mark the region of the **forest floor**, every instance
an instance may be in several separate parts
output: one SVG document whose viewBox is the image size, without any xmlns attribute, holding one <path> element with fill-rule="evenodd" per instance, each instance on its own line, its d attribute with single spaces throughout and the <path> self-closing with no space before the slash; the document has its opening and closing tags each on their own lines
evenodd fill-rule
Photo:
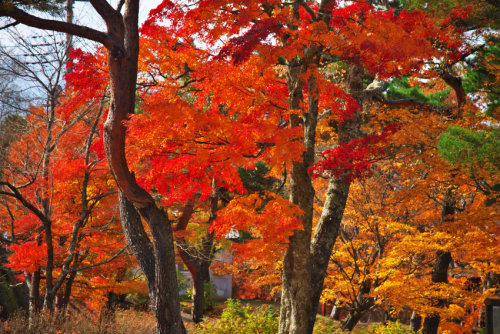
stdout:
<svg viewBox="0 0 500 334">
<path fill-rule="evenodd" d="M 317 317 L 314 333 L 340 333 L 341 331 L 339 321 L 335 321 L 325 316 L 318 314 Z M 214 309 L 204 314 L 204 323 L 213 323 L 219 320 L 226 306 L 224 301 L 215 301 L 214 305 Z M 255 309 L 265 306 L 269 306 L 279 315 L 280 304 L 271 301 L 253 300 L 240 300 L 241 306 L 245 307 L 249 306 L 250 308 Z M 190 312 L 191 302 L 186 300 L 181 302 L 182 314 L 186 327 L 189 333 L 196 333 L 196 327 L 191 319 Z M 377 322 L 371 322 L 369 323 L 358 323 L 352 333 L 355 334 L 364 334 L 373 333 L 375 328 L 381 324 Z"/>
<path fill-rule="evenodd" d="M 24 334 L 28 333 L 55 334 L 153 334 L 155 330 L 155 320 L 153 312 L 144 312 L 133 310 L 118 310 L 114 321 L 106 322 L 99 322 L 98 314 L 83 312 L 70 314 L 63 319 L 58 315 L 40 315 L 36 318 L 31 330 L 29 330 L 27 318 L 21 314 L 15 315 L 6 321 L 0 321 L 0 334 Z M 274 319 L 279 315 L 279 304 L 267 301 L 245 300 L 239 300 L 241 308 L 250 307 L 250 314 L 259 310 L 271 308 L 275 314 Z M 340 333 L 340 323 L 318 314 L 314 333 Z M 227 306 L 223 301 L 216 301 L 213 310 L 206 312 L 203 322 L 204 326 L 217 323 Z M 199 329 L 192 321 L 190 315 L 190 302 L 184 300 L 181 304 L 183 319 L 189 334 L 199 333 Z M 352 334 L 371 334 L 379 323 L 359 323 Z M 249 333 L 247 330 L 240 333 Z"/>
</svg>

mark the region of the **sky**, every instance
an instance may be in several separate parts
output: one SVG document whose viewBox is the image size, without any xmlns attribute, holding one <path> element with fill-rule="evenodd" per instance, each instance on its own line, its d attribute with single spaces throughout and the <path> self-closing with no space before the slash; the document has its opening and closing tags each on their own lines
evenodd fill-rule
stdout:
<svg viewBox="0 0 500 334">
<path fill-rule="evenodd" d="M 102 31 L 106 31 L 105 23 L 93 8 L 89 2 L 76 0 L 74 4 L 74 23 Z M 147 18 L 150 10 L 161 4 L 161 0 L 140 0 L 140 6 L 139 21 L 141 25 Z M 36 36 L 41 34 L 39 30 L 21 25 L 14 27 L 25 36 Z M 5 47 L 13 46 L 14 43 L 9 35 L 3 32 L 0 36 L 0 44 Z M 93 47 L 93 43 L 84 43 L 80 40 L 80 46 L 86 49 L 90 49 Z M 115 9 L 119 0 L 107 0 Z M 65 21 L 65 18 L 61 19 Z"/>
<path fill-rule="evenodd" d="M 66 36 L 65 34 L 45 32 L 37 29 L 21 25 L 9 28 L 0 32 L 0 45 L 8 54 L 29 64 L 32 71 L 38 73 L 38 78 L 47 84 L 53 72 L 52 62 L 44 65 L 40 65 L 38 58 L 32 57 L 27 54 L 25 50 L 19 47 L 19 36 L 25 39 L 27 43 L 36 45 L 41 54 L 47 54 L 46 58 L 51 58 L 55 47 L 47 45 L 57 40 L 60 44 L 56 48 L 60 50 L 64 50 Z M 89 2 L 80 1 L 76 0 L 74 4 L 74 23 L 105 32 L 106 28 L 105 23 L 93 8 Z M 30 96 L 30 101 L 39 100 L 45 100 L 46 94 L 44 90 L 40 90 L 40 84 L 35 80 L 31 80 L 24 75 L 23 79 L 19 79 L 10 78 L 9 81 L 15 84 L 16 90 Z M 139 21 L 141 25 L 147 18 L 150 10 L 161 4 L 161 0 L 140 0 L 140 6 Z M 73 38 L 73 47 L 82 49 L 85 51 L 92 52 L 97 44 L 91 41 L 79 38 Z M 107 0 L 115 9 L 119 0 Z M 0 61 L 5 63 L 0 65 L 5 65 L 6 58 L 0 55 Z M 2 18 L 0 26 L 10 22 Z M 43 13 L 35 12 L 33 14 L 44 18 Z M 53 19 L 66 20 L 65 16 L 61 18 L 50 18 Z"/>
</svg>

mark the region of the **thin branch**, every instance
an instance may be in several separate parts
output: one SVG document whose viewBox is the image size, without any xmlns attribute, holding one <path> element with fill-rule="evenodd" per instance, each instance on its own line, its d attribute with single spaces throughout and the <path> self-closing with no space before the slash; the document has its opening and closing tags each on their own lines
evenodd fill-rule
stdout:
<svg viewBox="0 0 500 334">
<path fill-rule="evenodd" d="M 120 251 L 110 258 L 108 260 L 104 261 L 94 264 L 81 267 L 67 270 L 62 271 L 65 273 L 68 273 L 85 270 L 105 264 L 106 264 L 112 261 L 122 254 L 128 247 L 128 245 L 124 247 L 120 250 Z"/>
</svg>

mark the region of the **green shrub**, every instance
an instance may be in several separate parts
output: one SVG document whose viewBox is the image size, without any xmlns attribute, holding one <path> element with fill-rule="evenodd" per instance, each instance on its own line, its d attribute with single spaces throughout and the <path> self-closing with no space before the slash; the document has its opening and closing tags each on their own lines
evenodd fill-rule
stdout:
<svg viewBox="0 0 500 334">
<path fill-rule="evenodd" d="M 390 322 L 385 326 L 380 326 L 376 329 L 375 333 L 378 334 L 414 334 L 414 332 L 410 330 L 408 325 L 404 325 L 396 321 L 397 322 Z"/>
<path fill-rule="evenodd" d="M 264 307 L 251 308 L 250 306 L 243 307 L 239 300 L 228 299 L 226 302 L 226 307 L 219 320 L 202 325 L 195 333 L 226 334 L 252 334 L 256 333 L 263 334 L 274 334 L 278 332 L 279 320 L 276 313 L 270 306 Z"/>
</svg>

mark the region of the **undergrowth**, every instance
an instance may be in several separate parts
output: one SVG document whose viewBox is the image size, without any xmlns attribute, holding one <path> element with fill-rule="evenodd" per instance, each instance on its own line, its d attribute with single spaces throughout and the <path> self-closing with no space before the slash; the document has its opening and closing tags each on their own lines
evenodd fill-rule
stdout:
<svg viewBox="0 0 500 334">
<path fill-rule="evenodd" d="M 63 317 L 57 313 L 54 314 L 36 315 L 30 329 L 28 318 L 22 314 L 17 314 L 9 318 L 9 320 L 0 322 L 0 334 L 8 333 L 13 334 L 98 334 L 153 334 L 155 331 L 155 321 L 154 314 L 150 312 L 142 312 L 130 310 L 117 311 L 114 320 L 100 321 L 93 319 L 91 314 L 77 313 Z"/>
</svg>

